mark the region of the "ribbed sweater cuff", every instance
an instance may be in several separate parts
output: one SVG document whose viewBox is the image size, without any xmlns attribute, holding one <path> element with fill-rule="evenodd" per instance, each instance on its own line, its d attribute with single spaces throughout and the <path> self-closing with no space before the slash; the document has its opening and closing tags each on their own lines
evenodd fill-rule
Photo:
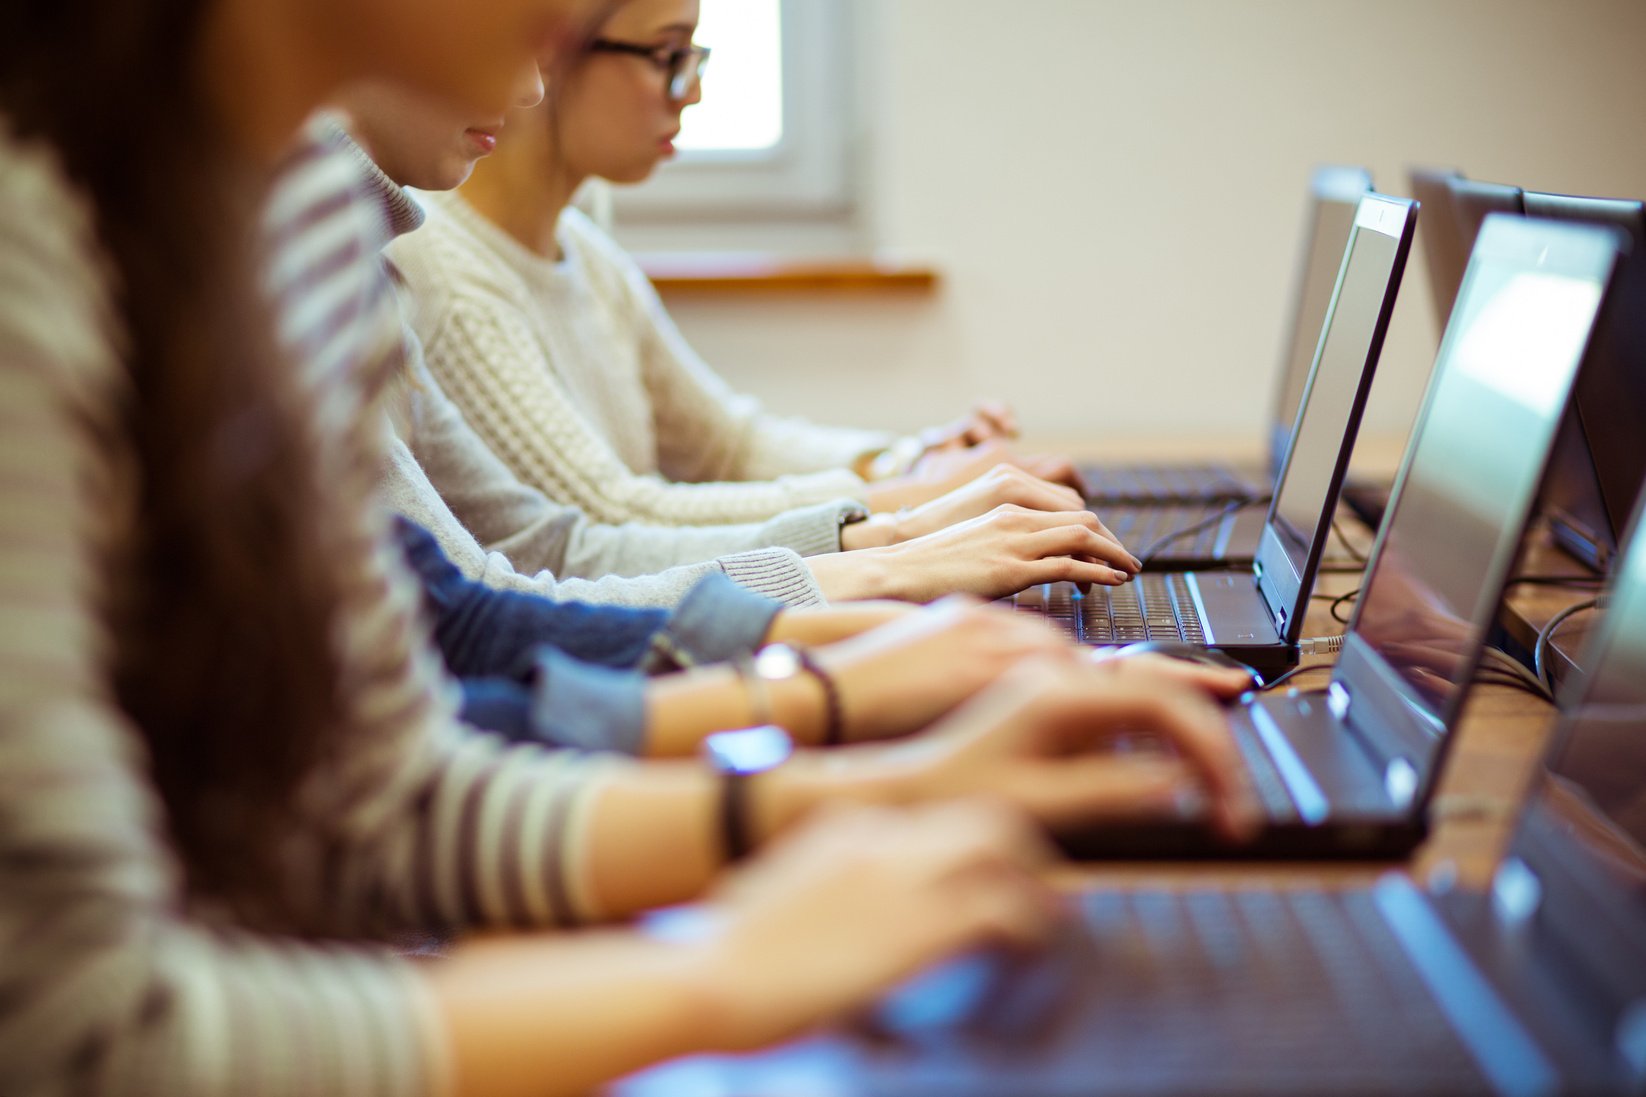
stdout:
<svg viewBox="0 0 1646 1097">
<path fill-rule="evenodd" d="M 762 532 L 772 547 L 787 548 L 804 557 L 842 551 L 840 532 L 844 521 L 849 517 L 854 518 L 864 512 L 863 504 L 844 498 L 831 502 L 787 511 L 763 524 Z"/>
<path fill-rule="evenodd" d="M 786 549 L 768 549 L 722 557 L 715 561 L 736 583 L 791 607 L 826 606 L 828 602 L 814 576 L 796 553 Z"/>
</svg>

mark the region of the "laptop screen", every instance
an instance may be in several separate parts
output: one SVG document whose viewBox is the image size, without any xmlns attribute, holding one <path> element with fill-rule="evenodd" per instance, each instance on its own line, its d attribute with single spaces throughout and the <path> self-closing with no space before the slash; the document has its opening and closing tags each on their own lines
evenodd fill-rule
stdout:
<svg viewBox="0 0 1646 1097">
<path fill-rule="evenodd" d="M 1555 818 L 1588 825 L 1577 828 L 1585 843 L 1611 855 L 1600 859 L 1619 868 L 1632 868 L 1634 885 L 1646 888 L 1646 538 L 1637 534 L 1632 548 L 1615 575 L 1611 600 L 1585 653 L 1586 674 L 1579 701 L 1556 734 L 1556 741 L 1548 759 L 1548 777 L 1539 798 Z M 1589 808 L 1587 812 L 1571 810 L 1578 806 Z"/>
<path fill-rule="evenodd" d="M 1291 440 L 1291 433 L 1300 407 L 1361 197 L 1372 188 L 1370 176 L 1363 168 L 1325 167 L 1316 170 L 1311 187 L 1313 200 L 1305 247 L 1305 258 L 1274 412 L 1269 454 L 1271 480 L 1277 479 Z"/>
<path fill-rule="evenodd" d="M 1344 257 L 1294 430 L 1292 445 L 1278 482 L 1258 558 L 1263 571 L 1264 594 L 1272 608 L 1283 608 L 1289 620 L 1300 625 L 1300 600 L 1306 597 L 1310 570 L 1329 525 L 1336 492 L 1344 474 L 1372 374 L 1393 305 L 1410 239 L 1414 206 L 1405 200 L 1370 195 L 1363 197 Z"/>
<path fill-rule="evenodd" d="M 1399 709 L 1411 715 L 1427 742 L 1449 725 L 1477 660 L 1532 510 L 1616 252 L 1606 234 L 1497 216 L 1488 221 L 1467 271 L 1402 473 L 1372 557 L 1351 630 L 1351 646 L 1364 647 L 1402 683 Z"/>
</svg>

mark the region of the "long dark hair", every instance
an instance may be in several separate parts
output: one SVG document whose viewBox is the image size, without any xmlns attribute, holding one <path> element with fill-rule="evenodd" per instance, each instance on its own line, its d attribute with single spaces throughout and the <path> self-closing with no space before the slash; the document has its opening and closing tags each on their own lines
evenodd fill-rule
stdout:
<svg viewBox="0 0 1646 1097">
<path fill-rule="evenodd" d="M 115 281 L 130 385 L 118 443 L 134 456 L 139 474 L 136 541 L 110 581 L 115 697 L 150 747 L 153 774 L 192 888 L 244 909 L 272 914 L 280 905 L 279 837 L 296 819 L 296 786 L 336 745 L 347 722 L 332 628 L 340 591 L 306 413 L 292 371 L 278 353 L 254 271 L 259 173 L 239 161 L 202 87 L 201 38 L 218 0 L 9 0 L 0 21 L 0 106 L 19 135 L 53 145 L 67 176 L 88 201 Z"/>
</svg>

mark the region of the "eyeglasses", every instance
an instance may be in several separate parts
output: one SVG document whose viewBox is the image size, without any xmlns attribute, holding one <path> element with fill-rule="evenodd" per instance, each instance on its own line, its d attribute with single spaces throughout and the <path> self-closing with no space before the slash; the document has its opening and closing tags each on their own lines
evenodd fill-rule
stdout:
<svg viewBox="0 0 1646 1097">
<path fill-rule="evenodd" d="M 667 77 L 665 89 L 671 101 L 684 101 L 701 80 L 711 55 L 711 49 L 693 44 L 685 48 L 653 47 L 605 39 L 598 39 L 589 44 L 590 51 L 630 55 L 644 58 Z"/>
</svg>

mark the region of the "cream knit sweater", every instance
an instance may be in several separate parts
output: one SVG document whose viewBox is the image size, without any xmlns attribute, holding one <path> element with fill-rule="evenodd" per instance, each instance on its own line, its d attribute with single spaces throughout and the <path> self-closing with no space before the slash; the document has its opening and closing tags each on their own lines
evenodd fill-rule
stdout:
<svg viewBox="0 0 1646 1097">
<path fill-rule="evenodd" d="M 864 483 L 846 467 L 892 440 L 879 433 L 825 427 L 766 414 L 753 399 L 733 392 L 687 345 L 638 265 L 582 213 L 568 209 L 559 223 L 560 261 L 544 259 L 522 247 L 456 195 L 429 195 L 426 227 L 397 241 L 389 253 L 417 300 L 417 321 L 429 367 L 480 437 L 523 481 L 559 501 L 578 506 L 597 521 L 690 525 L 760 521 L 794 508 L 862 494 Z"/>
</svg>

